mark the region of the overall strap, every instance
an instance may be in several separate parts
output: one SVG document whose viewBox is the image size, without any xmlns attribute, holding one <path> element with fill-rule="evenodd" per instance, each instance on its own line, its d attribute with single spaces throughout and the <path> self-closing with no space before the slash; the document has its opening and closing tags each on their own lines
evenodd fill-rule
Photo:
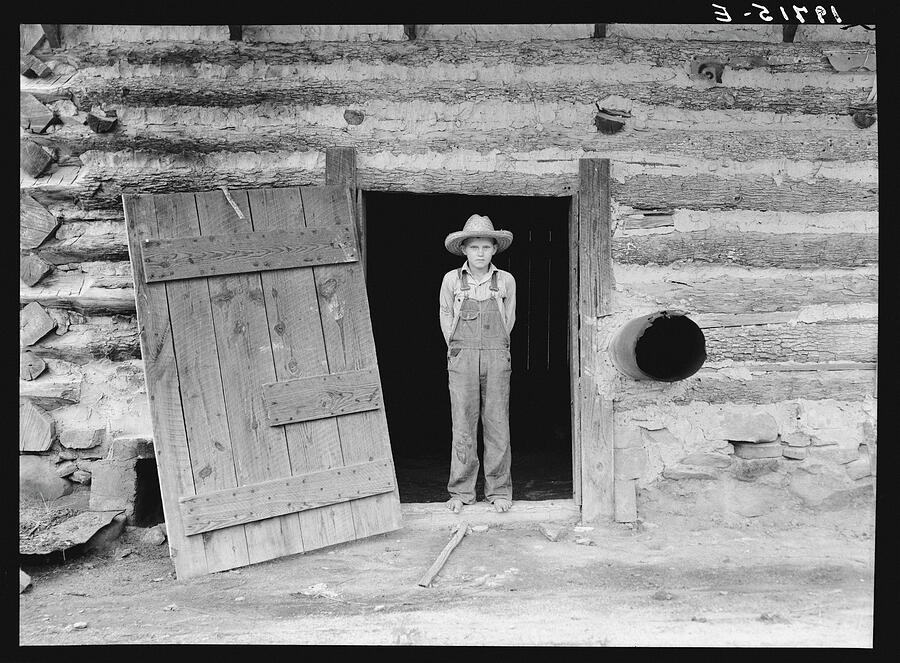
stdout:
<svg viewBox="0 0 900 663">
<path fill-rule="evenodd" d="M 490 290 L 495 292 L 499 290 L 497 282 L 498 280 L 498 271 L 494 271 L 492 275 L 491 280 Z"/>
<path fill-rule="evenodd" d="M 460 291 L 468 291 L 470 288 L 467 278 L 467 274 L 463 272 L 461 267 L 457 269 L 457 275 L 460 282 Z"/>
</svg>

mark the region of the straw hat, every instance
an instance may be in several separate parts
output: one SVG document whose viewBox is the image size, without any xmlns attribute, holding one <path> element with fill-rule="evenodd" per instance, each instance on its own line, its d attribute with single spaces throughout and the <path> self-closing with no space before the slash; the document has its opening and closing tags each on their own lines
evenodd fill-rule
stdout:
<svg viewBox="0 0 900 663">
<path fill-rule="evenodd" d="M 494 239 L 497 243 L 497 253 L 504 251 L 510 246 L 513 240 L 513 234 L 506 230 L 495 230 L 491 221 L 487 216 L 473 214 L 466 222 L 462 231 L 450 233 L 445 239 L 445 248 L 453 254 L 465 255 L 461 244 L 467 239 L 475 237 L 485 237 Z"/>
</svg>

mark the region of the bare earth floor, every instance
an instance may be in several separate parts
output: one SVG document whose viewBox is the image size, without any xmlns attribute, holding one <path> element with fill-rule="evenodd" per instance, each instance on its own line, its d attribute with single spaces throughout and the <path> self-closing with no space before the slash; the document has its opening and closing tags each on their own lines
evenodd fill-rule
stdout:
<svg viewBox="0 0 900 663">
<path fill-rule="evenodd" d="M 176 581 L 166 545 L 141 544 L 139 529 L 129 528 L 108 550 L 55 566 L 25 567 L 34 583 L 20 598 L 20 644 L 224 643 L 665 646 L 794 646 L 871 647 L 873 634 L 874 523 L 870 517 L 841 512 L 813 527 L 758 519 L 704 526 L 673 515 L 643 526 L 610 525 L 577 532 L 573 523 L 561 524 L 562 536 L 552 543 L 528 522 L 494 527 L 465 536 L 429 589 L 416 584 L 449 540 L 450 529 L 403 528 L 398 532 L 192 580 Z M 592 539 L 594 546 L 574 541 L 583 537 Z M 86 622 L 86 628 L 71 628 L 75 622 Z"/>
</svg>

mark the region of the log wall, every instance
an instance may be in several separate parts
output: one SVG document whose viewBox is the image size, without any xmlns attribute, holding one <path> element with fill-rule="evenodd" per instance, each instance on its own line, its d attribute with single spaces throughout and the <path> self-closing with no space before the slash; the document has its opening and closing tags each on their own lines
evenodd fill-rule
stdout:
<svg viewBox="0 0 900 663">
<path fill-rule="evenodd" d="M 57 326 L 28 349 L 48 363 L 41 376 L 21 383 L 21 392 L 54 416 L 59 433 L 48 457 L 55 458 L 61 443 L 106 431 L 97 446 L 77 453 L 91 455 L 116 435 L 151 434 L 149 420 L 130 389 L 104 388 L 102 376 L 125 374 L 141 382 L 134 302 L 121 197 L 125 193 L 323 184 L 325 148 L 355 146 L 360 187 L 376 191 L 568 196 L 577 190 L 579 158 L 609 158 L 612 178 L 614 314 L 597 322 L 604 339 L 630 317 L 665 308 L 686 310 L 706 332 L 709 360 L 696 376 L 668 385 L 620 380 L 598 386 L 614 400 L 617 433 L 623 438 L 637 425 L 657 425 L 671 434 L 643 442 L 651 459 L 636 485 L 650 487 L 664 477 L 671 448 L 731 450 L 721 437 L 686 432 L 701 406 L 725 414 L 755 407 L 785 423 L 798 406 L 836 425 L 782 426 L 785 434 L 851 447 L 862 443 L 860 425 L 874 432 L 877 307 L 878 123 L 858 127 L 851 107 L 875 110 L 874 65 L 839 72 L 832 63 L 833 54 L 874 55 L 874 30 L 801 24 L 792 43 L 784 43 L 781 26 L 717 25 L 421 26 L 242 26 L 242 40 L 231 41 L 228 26 L 61 26 L 57 49 L 44 42 L 32 53 L 52 70 L 46 77 L 21 77 L 21 87 L 55 115 L 48 127 L 24 125 L 20 136 L 53 154 L 51 167 L 37 177 L 20 171 L 20 188 L 59 222 L 42 243 L 21 249 L 49 264 L 49 273 L 34 284 L 20 283 L 20 303 L 39 303 Z M 620 113 L 622 128 L 611 134 L 597 130 L 597 108 Z M 698 63 L 719 65 L 721 82 L 697 74 Z M 96 118 L 115 115 L 111 130 L 98 132 Z"/>
</svg>

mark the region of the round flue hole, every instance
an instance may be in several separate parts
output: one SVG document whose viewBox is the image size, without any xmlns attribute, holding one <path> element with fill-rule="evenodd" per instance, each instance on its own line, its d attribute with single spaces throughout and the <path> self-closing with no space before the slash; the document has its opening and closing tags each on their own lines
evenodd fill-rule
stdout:
<svg viewBox="0 0 900 663">
<path fill-rule="evenodd" d="M 697 324 L 685 316 L 663 314 L 655 319 L 635 343 L 635 360 L 638 368 L 652 378 L 662 381 L 677 381 L 688 377 L 696 373 L 706 360 L 705 339 L 704 334 Z"/>
</svg>

